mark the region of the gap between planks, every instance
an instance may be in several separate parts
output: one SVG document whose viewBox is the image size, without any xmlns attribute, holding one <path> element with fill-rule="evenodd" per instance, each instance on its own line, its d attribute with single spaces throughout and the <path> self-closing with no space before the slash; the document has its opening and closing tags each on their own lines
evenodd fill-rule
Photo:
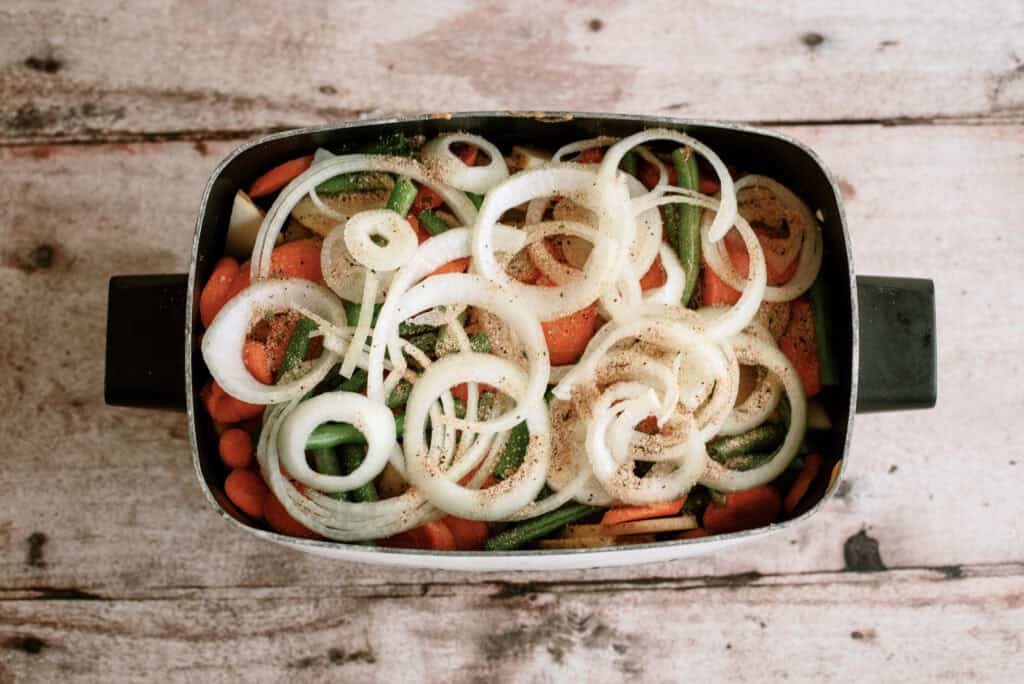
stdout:
<svg viewBox="0 0 1024 684">
<path fill-rule="evenodd" d="M 223 142 L 254 139 L 275 133 L 307 127 L 319 127 L 362 121 L 366 122 L 419 115 L 418 111 L 417 112 L 380 113 L 371 117 L 338 120 L 331 122 L 311 122 L 305 126 L 278 126 L 232 129 L 189 129 L 166 131 L 100 131 L 84 136 L 29 136 L 21 138 L 0 140 L 0 149 L 41 145 L 93 145 L 183 142 Z M 1024 126 L 1024 110 L 1000 116 L 983 113 L 952 116 L 942 116 L 871 118 L 726 120 L 708 119 L 695 119 L 709 122 L 734 123 L 756 127 L 773 128 L 867 126 L 898 127 L 925 126 Z M 643 115 L 658 116 L 664 112 L 650 112 Z"/>
<path fill-rule="evenodd" d="M 430 581 L 368 585 L 355 584 L 317 587 L 318 595 L 357 598 L 398 599 L 413 597 L 448 597 L 458 595 L 485 595 L 498 600 L 526 596 L 573 594 L 605 594 L 630 591 L 679 592 L 745 588 L 763 590 L 776 590 L 786 587 L 941 582 L 993 578 L 1024 578 L 1024 560 L 1008 562 L 926 567 L 896 567 L 875 571 L 804 571 L 770 574 L 754 571 L 734 574 L 688 577 L 643 577 L 632 579 L 602 579 L 530 580 L 527 574 L 521 579 L 468 579 L 464 581 Z M 165 586 L 96 591 L 38 586 L 0 590 L 0 603 L 12 601 L 119 601 L 188 600 L 212 594 L 223 600 L 248 599 L 259 596 L 288 597 L 308 596 L 308 588 L 293 585 Z"/>
</svg>

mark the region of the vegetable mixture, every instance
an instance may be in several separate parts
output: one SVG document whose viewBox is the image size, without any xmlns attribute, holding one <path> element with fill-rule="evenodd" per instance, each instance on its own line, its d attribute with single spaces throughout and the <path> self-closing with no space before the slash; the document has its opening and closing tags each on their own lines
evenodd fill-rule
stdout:
<svg viewBox="0 0 1024 684">
<path fill-rule="evenodd" d="M 285 535 L 433 550 L 601 547 L 713 535 L 760 527 L 801 512 L 820 494 L 834 465 L 820 454 L 807 430 L 831 428 L 828 414 L 812 397 L 835 381 L 821 275 L 822 230 L 806 205 L 786 187 L 763 175 L 735 175 L 709 147 L 680 132 L 654 128 L 623 139 L 597 138 L 568 144 L 552 154 L 525 146 L 503 151 L 481 136 L 453 132 L 425 142 L 394 135 L 369 148 L 337 154 L 321 149 L 273 168 L 237 194 L 226 241 L 227 250 L 201 291 L 202 353 L 212 377 L 199 395 L 220 433 L 219 452 L 228 471 L 224 492 L 240 511 Z"/>
</svg>

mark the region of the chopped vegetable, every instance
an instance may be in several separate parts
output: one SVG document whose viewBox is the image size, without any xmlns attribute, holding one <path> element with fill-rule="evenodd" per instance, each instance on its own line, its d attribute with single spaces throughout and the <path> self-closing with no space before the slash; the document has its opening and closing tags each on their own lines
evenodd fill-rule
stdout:
<svg viewBox="0 0 1024 684">
<path fill-rule="evenodd" d="M 236 194 L 232 207 L 226 239 L 225 251 L 227 255 L 241 259 L 247 258 L 252 253 L 258 233 L 264 217 L 264 211 L 255 205 L 247 194 L 240 190 Z"/>
<path fill-rule="evenodd" d="M 419 223 L 431 236 L 435 236 L 447 231 L 451 228 L 447 223 L 430 209 L 425 209 L 417 214 Z"/>
<path fill-rule="evenodd" d="M 297 321 L 290 340 L 284 353 L 282 361 L 276 372 L 276 380 L 280 381 L 283 376 L 306 360 L 309 351 L 311 339 L 309 335 L 317 329 L 317 324 L 309 318 L 303 317 Z"/>
<path fill-rule="evenodd" d="M 804 461 L 804 465 L 797 478 L 790 487 L 786 495 L 784 502 L 784 507 L 787 513 L 792 513 L 797 507 L 805 495 L 821 469 L 823 462 L 822 457 L 816 452 L 811 452 Z"/>
<path fill-rule="evenodd" d="M 613 526 L 628 522 L 675 515 L 679 513 L 685 502 L 685 496 L 674 501 L 638 506 L 626 506 L 609 509 L 604 515 L 601 521 L 602 526 Z"/>
<path fill-rule="evenodd" d="M 560 508 L 535 518 L 524 521 L 488 539 L 485 545 L 486 550 L 512 550 L 550 534 L 570 523 L 602 510 L 599 508 L 579 503 L 569 503 Z"/>
<path fill-rule="evenodd" d="M 772 486 L 764 485 L 744 491 L 724 494 L 724 504 L 712 501 L 704 512 L 702 522 L 705 529 L 712 534 L 720 534 L 762 527 L 769 525 L 777 520 L 782 510 L 782 501 L 777 491 Z"/>
<path fill-rule="evenodd" d="M 338 446 L 344 444 L 365 444 L 366 440 L 364 435 L 352 425 L 348 423 L 326 423 L 317 427 L 310 435 L 306 444 L 306 448 L 311 450 L 317 448 Z M 397 415 L 395 421 L 397 434 L 401 436 L 404 425 L 404 415 Z"/>
<path fill-rule="evenodd" d="M 674 228 L 675 238 L 674 242 L 685 276 L 685 282 L 681 302 L 684 306 L 689 304 L 695 290 L 701 261 L 700 224 L 701 207 L 687 204 L 678 204 L 673 215 L 675 225 L 667 227 L 671 232 Z M 676 182 L 679 187 L 696 191 L 699 186 L 699 174 L 695 154 L 690 150 L 680 149 L 672 151 L 672 159 L 676 175 Z"/>
<path fill-rule="evenodd" d="M 237 428 L 225 430 L 221 435 L 218 444 L 218 450 L 222 461 L 228 468 L 247 468 L 253 464 L 253 446 L 252 439 L 248 432 Z"/>
<path fill-rule="evenodd" d="M 348 475 L 355 471 L 362 463 L 366 454 L 366 447 L 358 444 L 346 444 L 339 447 L 343 474 Z M 347 497 L 354 502 L 372 502 L 378 500 L 378 493 L 372 481 L 347 492 Z"/>
<path fill-rule="evenodd" d="M 504 480 L 515 472 L 523 461 L 529 442 L 529 430 L 527 424 L 524 422 L 517 425 L 511 430 L 503 452 L 494 469 L 493 474 L 496 480 Z"/>
<path fill-rule="evenodd" d="M 815 339 L 815 332 L 810 303 L 802 296 L 792 302 L 790 321 L 785 334 L 778 341 L 779 348 L 793 364 L 803 383 L 805 392 L 808 397 L 815 396 L 821 389 L 820 369 Z"/>
<path fill-rule="evenodd" d="M 232 286 L 239 271 L 238 261 L 230 257 L 223 257 L 215 266 L 208 281 L 201 293 L 199 303 L 200 317 L 204 327 L 209 327 L 216 315 L 229 299 L 232 293 Z"/>
<path fill-rule="evenodd" d="M 254 181 L 248 193 L 250 197 L 256 198 L 268 195 L 279 190 L 305 171 L 312 165 L 313 155 L 309 155 L 288 161 L 272 169 Z"/>
<path fill-rule="evenodd" d="M 403 217 L 408 214 L 417 195 L 418 191 L 414 183 L 408 177 L 402 176 L 397 179 L 386 204 L 386 208 L 393 211 Z"/>
<path fill-rule="evenodd" d="M 241 511 L 253 518 L 263 518 L 266 499 L 272 495 L 260 476 L 252 470 L 237 468 L 229 473 L 224 484 L 224 491 L 229 500 Z"/>
</svg>

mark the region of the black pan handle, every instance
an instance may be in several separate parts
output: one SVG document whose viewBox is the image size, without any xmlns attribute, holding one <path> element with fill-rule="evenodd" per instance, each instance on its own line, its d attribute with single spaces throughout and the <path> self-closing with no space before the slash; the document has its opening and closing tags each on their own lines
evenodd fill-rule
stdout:
<svg viewBox="0 0 1024 684">
<path fill-rule="evenodd" d="M 935 405 L 937 396 L 937 377 L 934 284 L 932 280 L 873 276 L 857 276 L 857 282 L 860 322 L 860 362 L 856 408 L 858 412 L 872 412 L 930 408 Z"/>
<path fill-rule="evenodd" d="M 115 276 L 109 282 L 106 358 L 104 390 L 106 404 L 111 405 L 185 411 L 185 322 L 188 275 L 184 274 Z"/>
</svg>

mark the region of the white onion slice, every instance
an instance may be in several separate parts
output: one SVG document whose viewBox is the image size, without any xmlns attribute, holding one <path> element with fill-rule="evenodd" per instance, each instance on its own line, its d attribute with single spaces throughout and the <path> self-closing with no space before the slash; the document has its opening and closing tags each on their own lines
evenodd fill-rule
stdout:
<svg viewBox="0 0 1024 684">
<path fill-rule="evenodd" d="M 769 461 L 753 469 L 742 471 L 729 469 L 715 461 L 709 459 L 701 483 L 720 491 L 741 491 L 770 482 L 780 475 L 788 466 L 797 452 L 806 430 L 806 398 L 801 380 L 788 358 L 775 346 L 748 334 L 740 334 L 731 340 L 740 363 L 763 366 L 781 380 L 790 402 L 790 421 L 785 439 Z"/>
<path fill-rule="evenodd" d="M 370 333 L 374 304 L 376 299 L 378 283 L 375 273 L 371 270 L 366 273 L 359 315 L 353 336 L 345 355 L 339 373 L 346 378 L 350 378 L 359 360 L 365 342 Z"/>
<path fill-rule="evenodd" d="M 489 192 L 493 187 L 507 178 L 509 174 L 505 160 L 498 148 L 481 136 L 464 133 L 452 133 L 438 136 L 424 145 L 421 153 L 424 160 L 438 176 L 450 185 L 461 190 L 482 194 Z M 475 145 L 489 157 L 489 164 L 481 166 L 468 166 L 450 150 L 452 143 L 461 143 Z"/>
<path fill-rule="evenodd" d="M 414 386 L 407 405 L 403 443 L 410 482 L 421 489 L 435 505 L 452 514 L 471 519 L 500 521 L 534 500 L 543 485 L 550 457 L 550 436 L 547 410 L 542 398 L 531 401 L 527 374 L 514 363 L 496 356 L 471 352 L 461 352 L 440 358 L 426 370 Z M 456 384 L 467 381 L 487 383 L 514 397 L 524 411 L 530 439 L 523 462 L 511 476 L 485 490 L 470 489 L 455 482 L 435 464 L 428 463 L 424 432 L 429 408 L 441 393 Z"/>
<path fill-rule="evenodd" d="M 342 303 L 327 289 L 309 281 L 297 279 L 258 281 L 246 288 L 224 305 L 203 337 L 201 348 L 204 359 L 217 383 L 230 395 L 243 401 L 256 404 L 269 404 L 285 402 L 300 396 L 310 390 L 325 376 L 337 359 L 337 355 L 326 348 L 319 358 L 313 361 L 310 369 L 305 375 L 289 382 L 269 386 L 255 379 L 246 368 L 242 356 L 243 347 L 250 327 L 255 320 L 266 314 L 298 309 L 307 309 L 329 321 L 345 323 L 345 312 Z"/>
<path fill-rule="evenodd" d="M 347 250 L 357 262 L 370 269 L 377 271 L 391 271 L 399 268 L 409 261 L 415 253 L 419 243 L 417 235 L 407 219 L 388 209 L 375 209 L 360 212 L 351 217 L 346 223 L 344 231 L 344 239 Z M 372 238 L 383 238 L 387 244 L 377 244 Z"/>
<path fill-rule="evenodd" d="M 284 420 L 281 426 L 278 445 L 282 465 L 295 480 L 323 492 L 332 493 L 347 491 L 363 486 L 379 474 L 387 463 L 396 438 L 394 417 L 385 405 L 372 401 L 360 394 L 349 392 L 329 392 L 304 401 Z M 321 424 L 332 421 L 349 423 L 366 437 L 367 449 L 363 462 L 349 475 L 339 476 L 317 473 L 310 468 L 306 460 L 306 443 L 311 433 Z"/>
</svg>

